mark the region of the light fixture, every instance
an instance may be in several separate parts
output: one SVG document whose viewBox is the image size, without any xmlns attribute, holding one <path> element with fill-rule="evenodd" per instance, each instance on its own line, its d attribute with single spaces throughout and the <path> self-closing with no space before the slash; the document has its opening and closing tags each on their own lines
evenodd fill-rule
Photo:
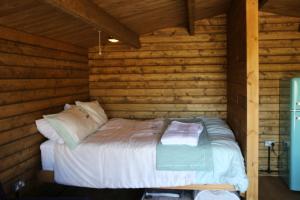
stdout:
<svg viewBox="0 0 300 200">
<path fill-rule="evenodd" d="M 114 39 L 111 35 L 108 39 L 108 41 L 112 43 L 116 43 L 120 41 L 119 40 L 115 38 Z"/>
</svg>

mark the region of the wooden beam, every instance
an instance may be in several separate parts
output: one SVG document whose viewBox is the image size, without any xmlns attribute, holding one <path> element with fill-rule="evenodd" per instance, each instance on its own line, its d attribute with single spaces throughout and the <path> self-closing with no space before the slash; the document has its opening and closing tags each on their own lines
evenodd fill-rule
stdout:
<svg viewBox="0 0 300 200">
<path fill-rule="evenodd" d="M 86 56 L 87 54 L 87 49 L 77 46 L 63 42 L 44 37 L 24 32 L 21 32 L 17 30 L 8 27 L 2 26 L 0 24 L 0 35 L 2 39 L 18 42 L 31 44 L 37 46 L 44 47 L 52 49 L 61 50 L 78 54 Z"/>
<path fill-rule="evenodd" d="M 246 154 L 247 162 L 247 175 L 249 179 L 249 185 L 246 198 L 248 200 L 258 200 L 258 176 L 259 144 L 259 47 L 259 21 L 258 0 L 246 0 L 246 53 L 247 59 L 246 63 L 247 73 L 247 156 Z"/>
<path fill-rule="evenodd" d="M 190 35 L 194 35 L 195 33 L 195 0 L 187 0 L 187 28 Z"/>
<path fill-rule="evenodd" d="M 80 1 L 76 0 L 77 1 L 71 0 L 43 0 L 51 5 L 56 7 L 64 12 L 69 14 L 82 20 L 99 30 L 103 31 L 116 38 L 134 47 L 139 48 L 140 46 L 139 38 L 138 34 L 134 32 L 107 13 L 95 4 L 89 0 Z"/>
<path fill-rule="evenodd" d="M 259 24 L 258 17 L 258 0 L 232 0 L 230 10 L 228 13 L 227 37 L 228 51 L 227 84 L 228 85 L 227 94 L 228 99 L 227 120 L 235 132 L 242 149 L 246 162 L 247 174 L 249 181 L 249 186 L 247 190 L 246 197 L 247 200 L 258 200 L 258 163 L 259 137 L 259 52 L 258 47 L 259 35 L 258 28 Z"/>
<path fill-rule="evenodd" d="M 195 184 L 193 185 L 178 186 L 168 187 L 159 187 L 162 189 L 182 190 L 222 190 L 233 191 L 237 191 L 233 185 L 227 184 Z"/>
</svg>

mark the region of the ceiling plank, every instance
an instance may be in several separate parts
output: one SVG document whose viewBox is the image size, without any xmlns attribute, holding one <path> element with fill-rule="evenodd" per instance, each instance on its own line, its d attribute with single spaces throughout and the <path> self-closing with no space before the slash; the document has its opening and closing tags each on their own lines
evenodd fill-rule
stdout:
<svg viewBox="0 0 300 200">
<path fill-rule="evenodd" d="M 66 0 L 43 0 L 47 3 L 51 5 L 56 7 L 64 12 L 69 14 L 82 20 L 96 28 L 107 33 L 112 36 L 128 44 L 137 48 L 140 48 L 140 43 L 138 34 L 134 32 L 121 23 L 113 17 L 107 13 L 95 4 L 89 0 L 82 1 Z"/>
<path fill-rule="evenodd" d="M 274 13 L 281 15 L 296 17 L 300 17 L 300 1 L 298 0 L 268 0 L 264 5 L 262 8 L 262 11 Z"/>
<path fill-rule="evenodd" d="M 187 28 L 190 35 L 194 35 L 195 33 L 195 0 L 187 0 Z"/>
</svg>

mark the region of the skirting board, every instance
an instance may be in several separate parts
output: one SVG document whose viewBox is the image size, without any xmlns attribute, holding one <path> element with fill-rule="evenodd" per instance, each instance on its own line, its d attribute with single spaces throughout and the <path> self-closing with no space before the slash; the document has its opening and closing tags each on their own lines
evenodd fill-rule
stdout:
<svg viewBox="0 0 300 200">
<path fill-rule="evenodd" d="M 233 185 L 227 184 L 196 184 L 194 185 L 181 186 L 171 187 L 161 187 L 161 189 L 170 189 L 187 190 L 223 190 L 232 191 L 236 191 L 235 187 Z M 53 183 L 54 181 L 54 172 L 52 171 L 48 171 L 41 170 L 38 174 L 38 180 L 42 182 Z M 244 194 L 241 194 L 241 196 L 244 196 Z"/>
</svg>

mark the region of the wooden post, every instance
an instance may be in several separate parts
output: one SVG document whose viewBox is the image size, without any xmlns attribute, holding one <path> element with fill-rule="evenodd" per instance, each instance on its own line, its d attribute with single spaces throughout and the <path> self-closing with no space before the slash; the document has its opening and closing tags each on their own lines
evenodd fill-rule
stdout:
<svg viewBox="0 0 300 200">
<path fill-rule="evenodd" d="M 258 156 L 259 142 L 259 52 L 258 47 L 259 39 L 258 41 L 259 34 L 258 27 L 259 23 L 258 18 L 258 0 L 246 0 L 246 31 L 247 67 L 247 174 L 250 182 L 248 190 L 246 196 L 247 200 L 258 200 Z"/>
<path fill-rule="evenodd" d="M 258 40 L 258 0 L 233 0 L 228 15 L 228 29 L 227 34 L 228 40 L 228 66 L 227 75 L 228 89 L 227 93 L 228 101 L 227 118 L 228 122 L 234 131 L 245 157 L 247 173 L 249 180 L 249 187 L 246 196 L 247 200 L 258 200 L 258 140 L 259 114 L 258 110 L 259 104 L 259 63 Z"/>
</svg>

